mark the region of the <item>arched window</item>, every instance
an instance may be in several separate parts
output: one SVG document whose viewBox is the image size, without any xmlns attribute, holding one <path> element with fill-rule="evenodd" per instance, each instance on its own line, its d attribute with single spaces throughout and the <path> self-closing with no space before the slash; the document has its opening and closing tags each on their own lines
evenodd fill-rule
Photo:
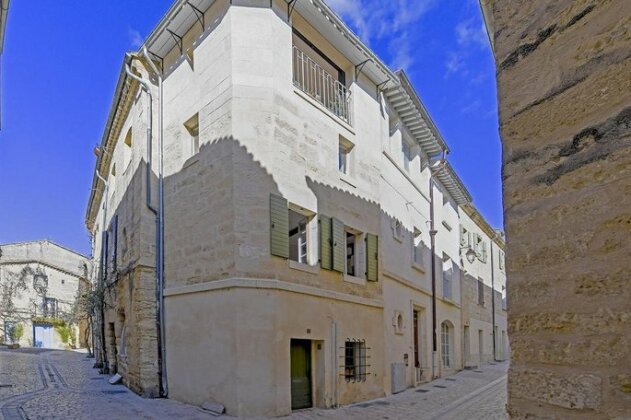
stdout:
<svg viewBox="0 0 631 420">
<path fill-rule="evenodd" d="M 444 367 L 451 367 L 453 362 L 452 352 L 453 350 L 453 326 L 447 321 L 441 322 L 441 350 L 442 362 Z"/>
</svg>

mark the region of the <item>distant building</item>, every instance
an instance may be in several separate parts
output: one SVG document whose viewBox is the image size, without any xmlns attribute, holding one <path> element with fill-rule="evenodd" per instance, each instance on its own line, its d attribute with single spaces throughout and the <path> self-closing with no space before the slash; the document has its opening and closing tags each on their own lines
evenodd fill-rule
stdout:
<svg viewBox="0 0 631 420">
<path fill-rule="evenodd" d="M 146 53 L 125 59 L 99 152 L 86 221 L 93 238 L 94 284 L 109 290 L 97 355 L 110 373 L 119 372 L 130 389 L 147 396 L 164 395 L 198 405 L 210 399 L 223 403 L 230 415 L 282 416 L 302 407 L 334 407 L 402 391 L 411 386 L 507 355 L 505 310 L 496 304 L 496 355 L 493 351 L 491 284 L 497 297 L 502 291 L 503 242 L 471 206 L 470 195 L 444 156 L 448 148 L 405 73 L 390 71 L 321 0 L 287 2 L 283 0 L 177 1 L 145 41 Z M 160 291 L 159 226 L 159 113 L 161 108 L 164 146 L 164 289 Z M 472 233 L 470 242 L 463 239 L 463 228 Z M 162 93 L 153 83 L 163 77 Z"/>
<path fill-rule="evenodd" d="M 88 287 L 87 276 L 88 258 L 44 239 L 44 241 L 28 242 L 0 245 L 0 340 L 6 344 L 17 343 L 24 347 L 65 348 L 72 347 L 84 347 L 89 339 L 85 334 L 87 326 L 78 313 L 77 298 L 80 292 Z"/>
</svg>

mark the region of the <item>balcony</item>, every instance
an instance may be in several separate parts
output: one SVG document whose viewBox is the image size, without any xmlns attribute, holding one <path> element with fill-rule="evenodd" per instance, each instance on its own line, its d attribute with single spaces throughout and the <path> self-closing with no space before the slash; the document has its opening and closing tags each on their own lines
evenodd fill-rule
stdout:
<svg viewBox="0 0 631 420">
<path fill-rule="evenodd" d="M 293 81 L 294 85 L 345 122 L 351 125 L 351 92 L 341 83 L 305 53 L 295 46 L 293 48 Z"/>
</svg>

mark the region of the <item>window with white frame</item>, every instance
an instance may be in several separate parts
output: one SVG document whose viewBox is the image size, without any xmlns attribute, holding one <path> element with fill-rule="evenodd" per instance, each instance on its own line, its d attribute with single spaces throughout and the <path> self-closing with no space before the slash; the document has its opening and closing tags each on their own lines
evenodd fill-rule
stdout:
<svg viewBox="0 0 631 420">
<path fill-rule="evenodd" d="M 345 271 L 346 275 L 360 278 L 364 278 L 365 271 L 364 260 L 364 255 L 365 251 L 363 247 L 364 241 L 361 233 L 358 231 L 351 228 L 347 227 L 345 232 L 346 238 L 346 255 Z"/>
<path fill-rule="evenodd" d="M 300 263 L 307 264 L 309 263 L 308 258 L 309 253 L 308 238 L 308 233 L 307 229 L 310 217 L 289 208 L 289 259 Z"/>
<path fill-rule="evenodd" d="M 402 149 L 403 159 L 404 169 L 409 172 L 410 164 L 410 163 L 412 159 L 411 152 L 411 148 L 410 146 L 405 139 L 402 139 Z"/>
<path fill-rule="evenodd" d="M 423 250 L 422 233 L 418 228 L 414 228 L 414 235 L 412 241 L 413 263 L 418 266 L 423 266 Z"/>
<path fill-rule="evenodd" d="M 352 151 L 354 146 L 352 142 L 341 136 L 340 136 L 339 140 L 338 157 L 338 169 L 341 174 L 351 175 L 351 165 Z"/>
<path fill-rule="evenodd" d="M 443 297 L 452 300 L 452 294 L 453 272 L 454 268 L 453 267 L 453 263 L 450 257 L 443 253 Z"/>
<path fill-rule="evenodd" d="M 504 270 L 505 266 L 504 264 L 505 256 L 504 252 L 500 251 L 499 250 L 498 260 L 499 268 L 500 270 Z"/>
<path fill-rule="evenodd" d="M 188 145 L 190 152 L 189 157 L 199 153 L 199 114 L 197 113 L 183 124 L 188 132 Z"/>
<path fill-rule="evenodd" d="M 452 363 L 452 358 L 451 354 L 452 350 L 453 333 L 453 329 L 447 321 L 441 322 L 441 352 L 442 362 L 444 367 L 451 367 Z"/>
</svg>

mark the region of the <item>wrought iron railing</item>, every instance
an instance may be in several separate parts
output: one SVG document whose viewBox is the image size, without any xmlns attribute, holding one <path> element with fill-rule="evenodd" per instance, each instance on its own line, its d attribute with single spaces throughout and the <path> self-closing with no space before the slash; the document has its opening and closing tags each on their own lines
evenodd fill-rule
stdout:
<svg viewBox="0 0 631 420">
<path fill-rule="evenodd" d="M 305 53 L 295 46 L 293 48 L 293 84 L 314 99 L 330 111 L 349 124 L 351 124 L 351 92 L 336 78 L 331 75 Z"/>
</svg>

